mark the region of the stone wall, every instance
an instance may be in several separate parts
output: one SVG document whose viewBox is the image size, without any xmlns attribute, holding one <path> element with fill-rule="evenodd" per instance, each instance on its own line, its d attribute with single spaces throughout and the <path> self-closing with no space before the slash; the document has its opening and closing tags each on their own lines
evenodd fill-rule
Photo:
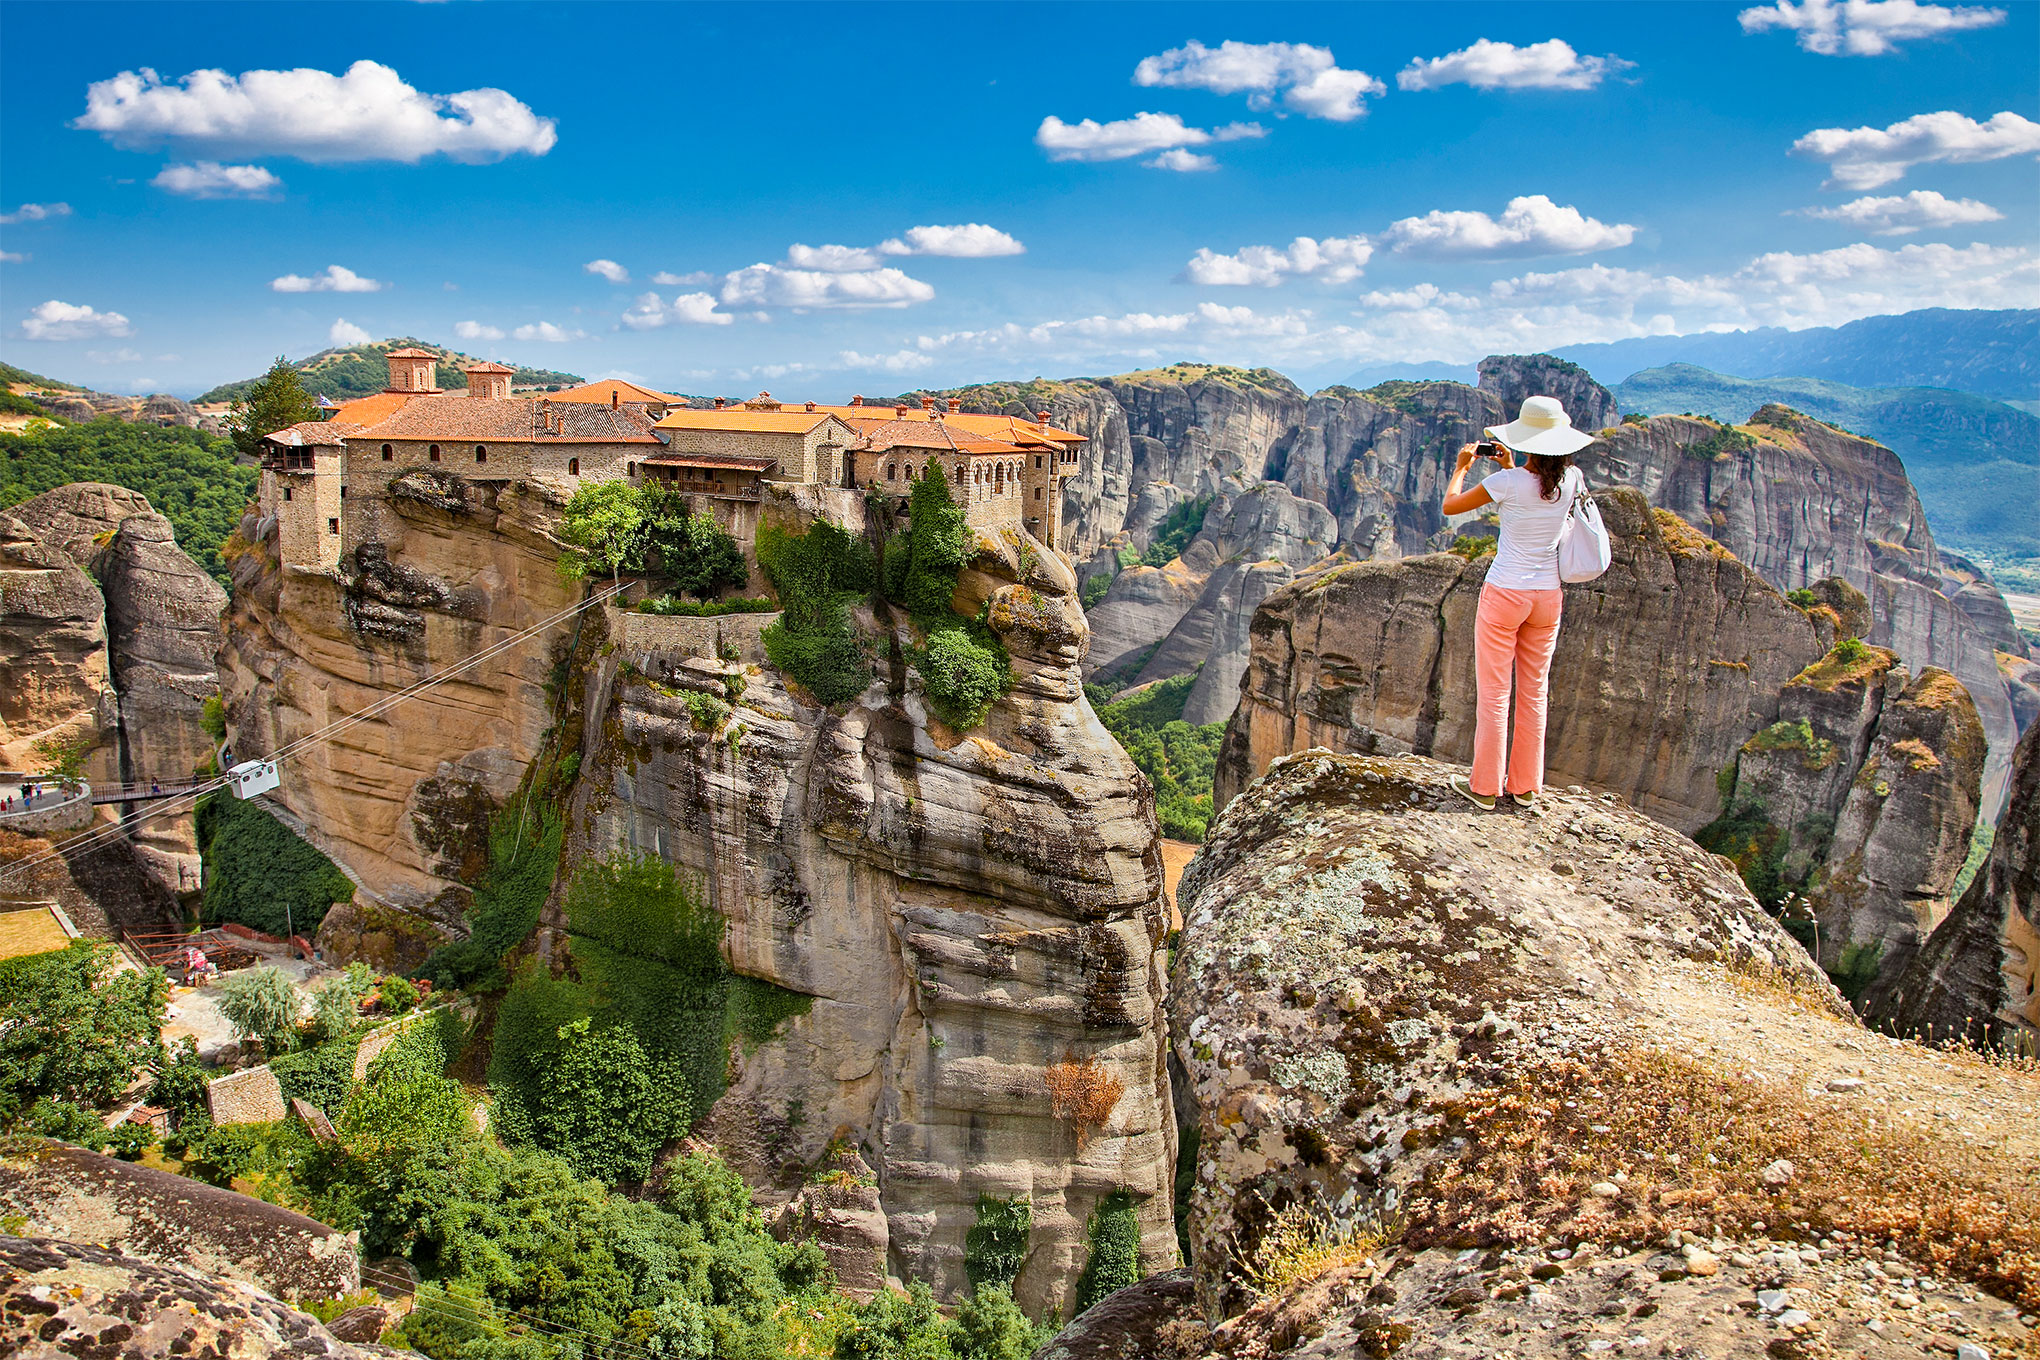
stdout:
<svg viewBox="0 0 2040 1360">
<path fill-rule="evenodd" d="M 217 1125 L 272 1122 L 284 1118 L 286 1110 L 278 1079 L 267 1063 L 211 1079 L 207 1084 L 207 1106 L 212 1122 Z"/>
</svg>

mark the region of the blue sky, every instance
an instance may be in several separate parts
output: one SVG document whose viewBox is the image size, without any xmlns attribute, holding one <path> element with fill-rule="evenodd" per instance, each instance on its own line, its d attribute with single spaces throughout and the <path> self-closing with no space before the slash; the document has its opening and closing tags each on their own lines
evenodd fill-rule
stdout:
<svg viewBox="0 0 2040 1360">
<path fill-rule="evenodd" d="M 0 2 L 0 351 L 10 363 L 110 390 L 193 391 L 350 337 L 414 334 L 478 354 L 691 391 L 838 396 L 996 378 L 1107 372 L 1183 358 L 1276 366 L 1311 385 L 1383 362 L 1468 362 L 1483 354 L 1670 331 L 1826 324 L 1922 306 L 2040 306 L 2040 5 L 1797 0 L 1742 4 L 992 5 L 64 4 Z"/>
</svg>

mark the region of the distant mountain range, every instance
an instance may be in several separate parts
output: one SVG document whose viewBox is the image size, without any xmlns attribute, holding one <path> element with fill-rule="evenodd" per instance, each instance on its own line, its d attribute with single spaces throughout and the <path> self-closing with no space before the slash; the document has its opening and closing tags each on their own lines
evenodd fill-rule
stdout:
<svg viewBox="0 0 2040 1360">
<path fill-rule="evenodd" d="M 324 395 L 339 400 L 370 395 L 384 390 L 388 384 L 387 351 L 410 346 L 429 351 L 441 357 L 436 381 L 447 390 L 463 389 L 468 385 L 460 366 L 481 362 L 476 357 L 412 337 L 398 337 L 363 345 L 329 348 L 293 363 L 305 377 L 305 387 L 314 396 Z M 571 373 L 515 365 L 512 382 L 514 388 L 560 388 L 579 385 L 584 379 Z M 195 399 L 200 405 L 236 400 L 260 378 L 256 376 L 215 386 Z"/>
<path fill-rule="evenodd" d="M 1880 442 L 1899 454 L 1926 508 L 1937 541 L 1999 561 L 2040 557 L 2040 518 L 2033 511 L 2034 492 L 2040 485 L 2040 418 L 1992 398 L 1936 387 L 1861 387 L 1802 377 L 1751 379 L 1727 375 L 1685 362 L 1636 372 L 1613 388 L 1623 411 L 1651 415 L 1689 413 L 1742 423 L 1762 404 L 1779 403 Z"/>
<path fill-rule="evenodd" d="M 1699 365 L 1721 374 L 1747 378 L 1800 377 L 1821 379 L 1866 388 L 1915 387 L 1953 388 L 2010 401 L 2040 401 L 2040 310 L 1971 310 L 1925 309 L 1897 315 L 1870 317 L 1838 327 L 1787 331 L 1779 328 L 1637 339 L 1562 347 L 1550 351 L 1585 366 L 1603 384 L 1613 387 L 1641 370 L 1675 363 Z"/>
</svg>

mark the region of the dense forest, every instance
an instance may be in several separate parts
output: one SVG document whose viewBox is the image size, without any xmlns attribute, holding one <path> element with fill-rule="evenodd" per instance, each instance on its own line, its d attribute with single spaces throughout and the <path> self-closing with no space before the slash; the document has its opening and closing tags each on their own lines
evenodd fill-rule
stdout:
<svg viewBox="0 0 2040 1360">
<path fill-rule="evenodd" d="M 258 487 L 258 469 L 237 464 L 231 440 L 190 429 L 147 426 L 105 417 L 86 423 L 41 425 L 23 433 L 0 433 L 0 510 L 60 486 L 81 482 L 106 482 L 141 492 L 171 523 L 179 546 L 224 585 L 229 577 L 220 550 Z"/>
</svg>

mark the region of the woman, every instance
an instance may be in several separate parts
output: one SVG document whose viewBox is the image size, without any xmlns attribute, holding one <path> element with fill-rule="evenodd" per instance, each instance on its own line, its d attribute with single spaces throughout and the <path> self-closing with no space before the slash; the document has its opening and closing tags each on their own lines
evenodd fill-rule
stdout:
<svg viewBox="0 0 2040 1360">
<path fill-rule="evenodd" d="M 1476 617 L 1475 662 L 1479 697 L 1471 777 L 1452 777 L 1453 788 L 1480 808 L 1492 810 L 1505 789 L 1523 809 L 1534 812 L 1542 783 L 1549 671 L 1559 629 L 1562 597 L 1556 557 L 1559 538 L 1583 479 L 1571 456 L 1594 439 L 1574 428 L 1558 399 L 1537 395 L 1523 401 L 1517 421 L 1485 430 L 1503 467 L 1468 491 L 1461 488 L 1478 446 L 1462 446 L 1441 507 L 1447 515 L 1462 514 L 1493 502 L 1500 508 L 1500 538 L 1483 586 Z M 1517 700 L 1514 743 L 1507 743 L 1512 666 Z M 1525 455 L 1527 467 L 1515 467 L 1517 453 Z M 1504 745 L 1509 746 L 1505 778 Z"/>
</svg>

